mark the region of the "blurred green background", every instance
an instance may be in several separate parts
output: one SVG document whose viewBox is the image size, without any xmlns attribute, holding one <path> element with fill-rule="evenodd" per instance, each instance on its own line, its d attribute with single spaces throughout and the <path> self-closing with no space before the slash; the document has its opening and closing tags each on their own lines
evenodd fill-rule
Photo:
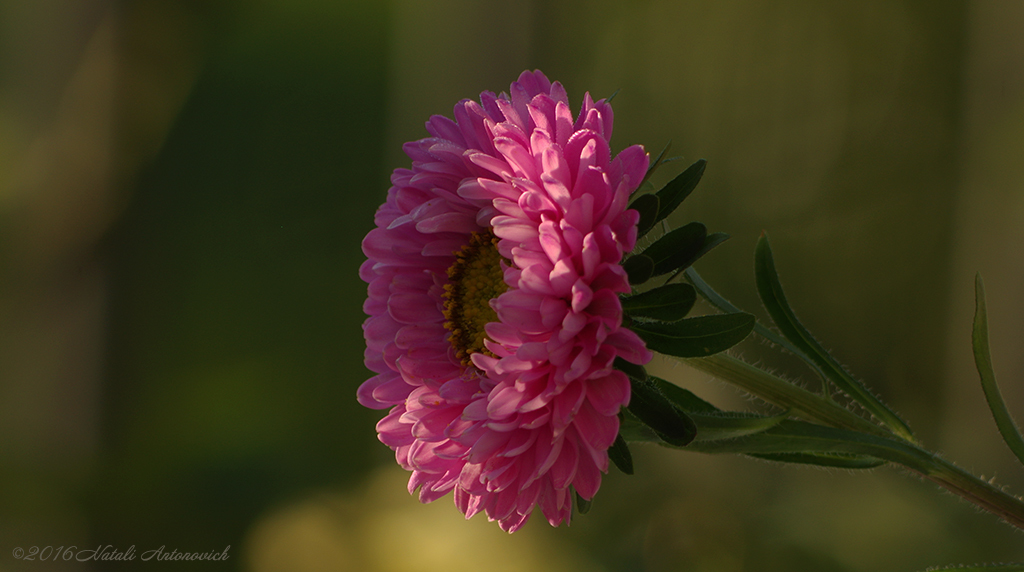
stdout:
<svg viewBox="0 0 1024 572">
<path fill-rule="evenodd" d="M 660 183 L 696 158 L 708 158 L 708 173 L 675 222 L 699 220 L 734 237 L 698 266 L 706 278 L 740 307 L 759 310 L 752 278 L 752 248 L 762 229 L 769 230 L 789 297 L 809 328 L 912 423 L 927 445 L 1021 493 L 1024 474 L 998 440 L 974 375 L 968 344 L 975 270 L 987 279 L 996 368 L 1011 410 L 1024 417 L 1024 160 L 1024 2 L 609 1 L 7 0 L 0 2 L 0 570 L 226 569 L 255 571 L 380 570 L 914 571 L 942 563 L 1024 560 L 1024 537 L 931 486 L 887 468 L 865 474 L 786 467 L 738 457 L 715 457 L 636 447 L 637 476 L 608 475 L 591 513 L 558 530 L 538 519 L 511 537 L 479 516 L 467 524 L 448 499 L 423 507 L 405 492 L 404 475 L 373 431 L 378 414 L 355 404 L 355 388 L 369 375 L 362 365 L 360 247 L 393 168 L 408 165 L 400 144 L 425 136 L 422 121 L 483 90 L 502 91 L 524 69 L 539 68 L 565 84 L 576 109 L 585 91 L 604 98 L 617 89 L 615 149 L 639 142 L 656 152 L 671 139 L 679 168 L 661 170 Z M 67 546 L 202 552 L 230 549 L 227 563 L 24 562 L 10 556 L 14 547 Z M 725 408 L 757 407 L 737 392 L 683 367 L 660 361 L 655 368 Z M 742 350 L 748 359 L 771 360 L 755 344 Z"/>
</svg>

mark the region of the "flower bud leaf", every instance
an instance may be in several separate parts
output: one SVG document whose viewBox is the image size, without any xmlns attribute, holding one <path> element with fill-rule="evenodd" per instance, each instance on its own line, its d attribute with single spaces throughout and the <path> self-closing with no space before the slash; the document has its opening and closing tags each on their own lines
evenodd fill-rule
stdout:
<svg viewBox="0 0 1024 572">
<path fill-rule="evenodd" d="M 696 436 L 697 429 L 692 419 L 686 414 L 675 406 L 658 390 L 656 386 L 648 382 L 642 382 L 631 378 L 631 394 L 628 410 L 642 422 L 653 430 L 661 440 L 670 445 L 678 447 L 682 447 L 693 441 Z"/>
<path fill-rule="evenodd" d="M 770 316 L 783 335 L 813 361 L 838 388 L 846 393 L 892 430 L 913 443 L 913 436 L 909 426 L 834 359 L 799 321 L 787 301 L 776 271 L 770 245 L 766 235 L 762 234 L 755 249 L 755 277 L 759 295 Z"/>
<path fill-rule="evenodd" d="M 640 216 L 638 223 L 638 236 L 642 236 L 651 230 L 655 224 L 659 210 L 659 200 L 657 196 L 653 194 L 643 194 L 638 197 L 630 204 L 629 209 L 637 210 Z"/>
<path fill-rule="evenodd" d="M 721 352 L 737 344 L 748 336 L 753 328 L 755 320 L 754 315 L 743 313 L 710 315 L 684 319 L 673 323 L 647 322 L 636 322 L 630 328 L 645 341 L 649 349 L 668 355 L 687 358 L 692 357 L 704 357 Z"/>
<path fill-rule="evenodd" d="M 976 302 L 976 310 L 973 324 L 972 343 L 976 367 L 979 373 L 984 394 L 998 429 L 1004 441 L 1020 462 L 1024 465 L 1024 439 L 1007 408 L 997 384 L 989 348 L 989 336 L 984 286 L 980 273 L 975 278 Z"/>
<path fill-rule="evenodd" d="M 642 284 L 648 280 L 653 276 L 654 266 L 654 261 L 649 257 L 643 254 L 637 254 L 627 259 L 622 265 L 627 274 L 628 280 L 631 285 L 637 285 Z"/>
<path fill-rule="evenodd" d="M 621 301 L 623 311 L 631 317 L 641 317 L 666 322 L 673 322 L 683 319 L 692 308 L 696 300 L 696 290 L 689 284 L 678 283 L 680 284 L 668 284 L 648 291 L 624 298 Z"/>
<path fill-rule="evenodd" d="M 625 474 L 630 475 L 634 474 L 633 463 L 631 453 L 626 442 L 621 433 L 620 433 L 608 451 L 609 458 L 618 469 Z"/>
</svg>

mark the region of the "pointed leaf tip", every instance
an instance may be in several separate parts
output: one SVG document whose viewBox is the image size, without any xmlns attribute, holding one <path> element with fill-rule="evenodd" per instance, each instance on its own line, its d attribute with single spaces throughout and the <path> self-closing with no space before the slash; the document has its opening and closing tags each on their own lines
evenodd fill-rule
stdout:
<svg viewBox="0 0 1024 572">
<path fill-rule="evenodd" d="M 665 322 L 673 322 L 684 318 L 692 308 L 696 300 L 696 290 L 689 284 L 669 284 L 621 299 L 623 312 L 632 318 L 638 317 Z"/>
<path fill-rule="evenodd" d="M 638 232 L 638 236 L 643 236 L 653 228 L 656 223 L 660 202 L 657 196 L 653 194 L 645 194 L 638 197 L 630 204 L 629 208 L 638 211 L 640 218 L 637 224 Z"/>
<path fill-rule="evenodd" d="M 654 264 L 651 276 L 660 276 L 687 267 L 697 258 L 704 247 L 707 240 L 707 229 L 701 222 L 691 222 L 664 235 L 642 252 L 643 256 L 650 258 Z"/>
<path fill-rule="evenodd" d="M 669 140 L 663 149 L 654 160 L 649 163 L 649 167 L 638 188 L 643 187 L 648 184 L 651 177 L 662 163 L 665 155 L 671 147 L 671 140 Z M 653 185 L 651 185 L 652 189 Z"/>
<path fill-rule="evenodd" d="M 673 405 L 657 388 L 654 384 L 631 378 L 631 391 L 630 402 L 627 409 L 644 424 L 654 431 L 661 440 L 673 446 L 682 447 L 693 441 L 696 436 L 697 428 L 692 419 L 685 413 Z"/>
<path fill-rule="evenodd" d="M 754 315 L 743 313 L 710 315 L 688 318 L 672 323 L 634 323 L 630 328 L 646 342 L 649 349 L 660 353 L 677 357 L 704 357 L 724 351 L 744 340 L 753 329 L 755 322 Z"/>
<path fill-rule="evenodd" d="M 579 493 L 574 490 L 575 505 L 578 513 L 582 515 L 587 514 L 590 510 L 592 506 L 592 500 L 588 500 L 579 495 Z"/>
<path fill-rule="evenodd" d="M 835 385 L 855 400 L 890 429 L 909 441 L 914 442 L 913 435 L 908 425 L 860 382 L 851 376 L 812 335 L 797 318 L 787 301 L 775 267 L 773 256 L 767 234 L 763 232 L 755 248 L 755 279 L 758 293 L 765 308 L 783 336 L 810 358 Z"/>
<path fill-rule="evenodd" d="M 631 453 L 626 442 L 620 432 L 613 444 L 608 450 L 609 458 L 618 469 L 625 474 L 630 475 L 634 475 L 634 468 Z"/>
<path fill-rule="evenodd" d="M 694 163 L 674 178 L 655 194 L 660 202 L 658 214 L 654 222 L 657 223 L 666 218 L 676 210 L 679 206 L 692 192 L 700 181 L 706 166 L 706 160 L 700 159 Z M 659 165 L 670 161 L 662 159 L 669 148 L 668 144 L 651 165 L 641 185 L 645 184 Z"/>
<path fill-rule="evenodd" d="M 1004 441 L 1020 462 L 1024 465 L 1024 439 L 1007 408 L 997 384 L 991 357 L 984 285 L 980 273 L 977 273 L 975 278 L 976 308 L 972 332 L 972 346 L 976 367 L 980 377 L 983 391 L 998 429 Z"/>
</svg>

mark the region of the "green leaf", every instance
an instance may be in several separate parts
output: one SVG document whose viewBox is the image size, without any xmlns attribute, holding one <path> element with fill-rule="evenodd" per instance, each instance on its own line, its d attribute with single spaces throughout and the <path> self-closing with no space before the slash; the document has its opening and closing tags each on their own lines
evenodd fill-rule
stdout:
<svg viewBox="0 0 1024 572">
<path fill-rule="evenodd" d="M 625 260 L 622 266 L 626 273 L 630 284 L 635 285 L 643 284 L 653 276 L 654 266 L 654 261 L 649 257 L 643 254 L 638 254 L 632 256 Z"/>
<path fill-rule="evenodd" d="M 684 271 L 687 279 L 695 288 L 699 294 L 715 307 L 725 313 L 736 313 L 741 311 L 717 292 L 703 280 L 697 271 L 691 266 Z M 757 334 L 771 342 L 782 347 L 798 357 L 817 373 L 823 381 L 827 378 L 819 366 L 805 353 L 782 336 L 769 329 L 759 322 L 756 322 L 753 331 Z"/>
<path fill-rule="evenodd" d="M 869 469 L 884 465 L 887 461 L 868 456 L 843 454 L 789 453 L 780 453 L 776 454 L 752 454 L 748 456 L 776 462 L 814 465 L 828 467 L 850 469 Z"/>
<path fill-rule="evenodd" d="M 630 475 L 634 475 L 634 468 L 631 453 L 625 440 L 620 432 L 612 445 L 608 450 L 609 458 L 618 469 L 625 474 Z"/>
<path fill-rule="evenodd" d="M 613 367 L 625 373 L 631 380 L 635 380 L 641 382 L 648 382 L 648 375 L 644 367 L 640 365 L 634 364 L 620 357 L 616 357 L 613 363 Z"/>
<path fill-rule="evenodd" d="M 573 490 L 573 494 L 575 501 L 575 506 L 578 513 L 582 515 L 588 513 L 592 506 L 592 500 L 587 500 L 581 497 L 577 491 Z"/>
<path fill-rule="evenodd" d="M 687 266 L 704 247 L 707 231 L 705 226 L 698 222 L 693 222 L 667 233 L 642 252 L 642 255 L 649 257 L 654 263 L 653 276 L 659 276 Z"/>
<path fill-rule="evenodd" d="M 645 194 L 639 196 L 629 205 L 629 209 L 637 210 L 640 216 L 638 223 L 638 236 L 643 236 L 655 225 L 659 209 L 659 200 L 657 196 L 653 194 Z"/>
<path fill-rule="evenodd" d="M 764 416 L 748 413 L 721 413 L 709 414 L 687 413 L 693 420 L 697 427 L 697 435 L 695 442 L 738 438 L 766 431 L 777 425 L 787 418 L 789 412 L 774 416 Z"/>
<path fill-rule="evenodd" d="M 686 316 L 696 301 L 696 292 L 690 284 L 669 284 L 645 292 L 624 298 L 621 301 L 623 311 L 631 317 L 641 317 L 666 322 L 672 322 L 680 320 Z"/>
<path fill-rule="evenodd" d="M 690 259 L 680 263 L 679 269 L 669 278 L 669 282 L 677 275 L 693 265 L 698 260 L 713 249 L 726 240 L 730 238 L 729 234 L 722 232 L 716 232 L 706 236 L 702 246 L 698 251 L 694 253 Z"/>
<path fill-rule="evenodd" d="M 802 421 L 788 419 L 765 431 L 738 438 L 712 441 L 693 442 L 685 449 L 708 453 L 736 453 L 752 455 L 802 454 L 825 455 L 850 455 L 860 457 L 871 457 L 901 464 L 912 470 L 927 474 L 932 469 L 934 454 L 926 452 L 907 442 L 848 430 L 818 425 Z"/>
<path fill-rule="evenodd" d="M 652 384 L 631 378 L 631 394 L 628 410 L 655 432 L 660 439 L 673 446 L 682 447 L 693 441 L 696 435 L 696 427 L 692 419 L 686 414 L 677 408 Z"/>
<path fill-rule="evenodd" d="M 620 413 L 620 425 L 619 434 L 625 442 L 646 442 L 659 443 L 662 441 L 654 431 L 627 409 L 623 409 Z"/>
<path fill-rule="evenodd" d="M 650 181 L 644 181 L 640 186 L 631 193 L 631 196 L 649 193 L 654 190 L 654 184 Z"/>
<path fill-rule="evenodd" d="M 669 141 L 660 153 L 653 161 L 649 163 L 649 167 L 637 190 L 633 193 L 639 192 L 644 187 L 648 185 L 653 189 L 653 184 L 650 184 L 649 180 L 663 162 L 663 158 L 671 147 L 671 141 Z"/>
<path fill-rule="evenodd" d="M 685 412 L 693 420 L 697 427 L 697 441 L 737 438 L 767 430 L 786 419 L 788 413 L 775 416 L 764 416 L 743 412 L 724 412 L 687 390 L 658 377 L 650 376 L 650 380 L 665 397 L 674 405 Z"/>
<path fill-rule="evenodd" d="M 837 387 L 846 393 L 892 430 L 906 439 L 913 441 L 912 433 L 906 423 L 845 370 L 814 338 L 795 316 L 786 299 L 775 268 L 772 252 L 766 235 L 762 233 L 755 250 L 755 275 L 758 291 L 763 304 L 774 322 L 784 336 L 810 358 Z"/>
<path fill-rule="evenodd" d="M 660 208 L 656 222 L 663 220 L 673 213 L 696 187 L 703 175 L 706 165 L 706 160 L 700 159 L 691 165 L 656 193 L 660 201 Z"/>
<path fill-rule="evenodd" d="M 705 413 L 713 414 L 722 411 L 713 405 L 697 396 L 688 390 L 656 376 L 650 376 L 649 379 L 658 387 L 659 391 L 677 407 L 686 412 Z"/>
<path fill-rule="evenodd" d="M 630 328 L 646 342 L 649 349 L 668 355 L 685 358 L 709 356 L 727 349 L 742 341 L 752 331 L 755 320 L 754 316 L 746 313 L 711 315 L 684 319 L 673 323 L 633 323 Z"/>
<path fill-rule="evenodd" d="M 976 305 L 972 335 L 972 344 L 976 367 L 979 373 L 983 390 L 990 409 L 998 429 L 1004 441 L 1020 462 L 1024 465 L 1024 441 L 1005 404 L 997 384 L 989 348 L 989 336 L 984 287 L 980 272 L 975 279 Z"/>
<path fill-rule="evenodd" d="M 704 243 L 701 249 L 697 254 L 694 260 L 695 261 L 706 254 L 711 250 L 730 238 L 729 234 L 722 232 L 715 232 L 706 236 Z"/>
<path fill-rule="evenodd" d="M 1012 564 L 978 564 L 970 566 L 965 566 L 961 565 L 939 568 L 930 568 L 925 572 L 1024 572 L 1024 563 L 1016 563 Z"/>
</svg>

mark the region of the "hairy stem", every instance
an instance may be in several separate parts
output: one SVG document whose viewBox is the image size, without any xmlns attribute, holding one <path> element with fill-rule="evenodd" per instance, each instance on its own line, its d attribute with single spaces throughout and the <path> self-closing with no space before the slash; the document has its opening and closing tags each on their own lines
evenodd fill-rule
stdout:
<svg viewBox="0 0 1024 572">
<path fill-rule="evenodd" d="M 842 407 L 834 402 L 724 353 L 703 358 L 687 358 L 680 361 L 722 380 L 734 384 L 749 393 L 781 407 L 789 409 L 794 415 L 826 425 L 884 438 L 889 442 L 889 446 L 874 444 L 862 452 L 900 465 L 1020 529 L 1024 529 L 1024 500 L 1008 493 L 912 442 Z"/>
<path fill-rule="evenodd" d="M 796 416 L 828 425 L 886 437 L 893 435 L 884 428 L 844 408 L 833 401 L 813 392 L 806 390 L 750 364 L 723 352 L 702 358 L 682 358 L 682 362 L 722 380 L 733 384 L 748 392 L 769 402 L 789 410 Z"/>
</svg>

